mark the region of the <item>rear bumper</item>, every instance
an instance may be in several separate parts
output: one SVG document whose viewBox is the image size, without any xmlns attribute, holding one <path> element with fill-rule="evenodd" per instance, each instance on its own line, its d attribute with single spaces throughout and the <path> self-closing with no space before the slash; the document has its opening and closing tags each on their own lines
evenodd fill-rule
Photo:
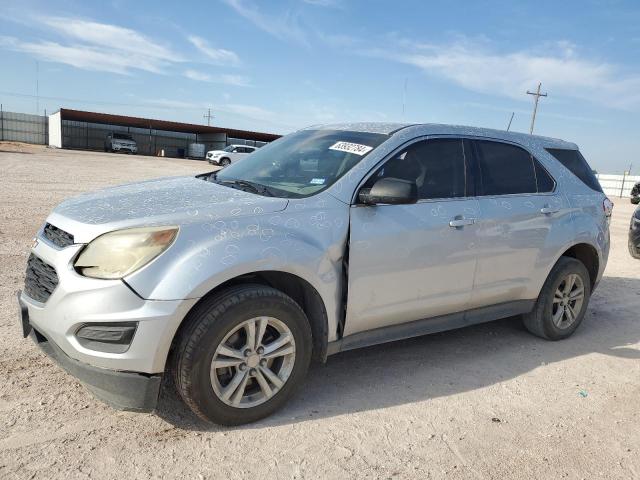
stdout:
<svg viewBox="0 0 640 480">
<path fill-rule="evenodd" d="M 41 333 L 32 328 L 29 335 L 40 348 L 46 354 L 68 373 L 76 378 L 81 382 L 98 398 L 116 409 L 144 412 L 152 412 L 156 406 L 162 378 L 161 374 L 151 375 L 129 372 L 117 371 L 95 367 L 71 358 L 62 351 L 56 344 Z"/>
</svg>

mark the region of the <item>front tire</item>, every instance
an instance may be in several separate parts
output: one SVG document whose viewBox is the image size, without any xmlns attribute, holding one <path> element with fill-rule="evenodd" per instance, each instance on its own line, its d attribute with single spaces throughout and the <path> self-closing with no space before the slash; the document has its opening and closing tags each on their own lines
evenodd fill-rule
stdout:
<svg viewBox="0 0 640 480">
<path fill-rule="evenodd" d="M 586 312 L 591 293 L 591 286 L 589 273 L 583 263 L 572 257 L 561 257 L 551 271 L 541 291 L 533 311 L 523 316 L 523 322 L 526 328 L 533 334 L 548 340 L 559 340 L 564 339 L 572 335 L 582 321 Z"/>
<path fill-rule="evenodd" d="M 234 287 L 199 304 L 189 315 L 186 326 L 177 344 L 176 356 L 175 381 L 178 390 L 185 403 L 202 419 L 223 425 L 238 425 L 253 422 L 271 414 L 283 406 L 303 381 L 311 359 L 312 341 L 311 329 L 305 314 L 297 303 L 285 294 L 273 288 L 260 285 L 244 285 Z"/>
<path fill-rule="evenodd" d="M 231 164 L 231 160 L 228 158 L 224 158 L 220 160 L 220 166 L 225 167 L 229 166 Z"/>
</svg>

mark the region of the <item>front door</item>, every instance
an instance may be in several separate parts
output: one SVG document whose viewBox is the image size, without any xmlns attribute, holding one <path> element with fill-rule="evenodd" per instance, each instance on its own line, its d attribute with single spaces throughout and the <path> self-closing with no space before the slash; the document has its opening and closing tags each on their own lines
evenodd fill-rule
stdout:
<svg viewBox="0 0 640 480">
<path fill-rule="evenodd" d="M 370 188 L 377 179 L 392 177 L 416 182 L 420 199 L 415 205 L 352 205 L 351 212 L 347 313 L 344 335 L 465 310 L 470 299 L 476 265 L 477 222 L 479 213 L 477 200 L 467 196 L 470 188 L 467 161 L 469 143 L 461 139 L 433 139 L 418 141 L 391 158 L 368 179 L 363 188 Z"/>
</svg>

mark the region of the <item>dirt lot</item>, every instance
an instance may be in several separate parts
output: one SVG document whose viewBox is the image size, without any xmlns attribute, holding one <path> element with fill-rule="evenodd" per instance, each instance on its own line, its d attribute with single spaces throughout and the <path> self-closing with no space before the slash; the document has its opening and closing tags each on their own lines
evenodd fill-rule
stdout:
<svg viewBox="0 0 640 480">
<path fill-rule="evenodd" d="M 93 398 L 81 385 L 46 358 L 31 341 L 20 338 L 14 294 L 21 286 L 30 241 L 50 210 L 65 197 L 100 187 L 138 179 L 203 171 L 208 167 L 202 162 L 29 148 L 20 153 L 0 152 L 0 379 L 0 478 L 11 478 L 415 478 L 640 478 L 640 263 L 627 255 L 626 236 L 632 208 L 627 200 L 617 199 L 612 228 L 613 246 L 605 277 L 593 298 L 585 322 L 571 339 L 553 344 L 528 335 L 513 319 L 337 355 L 324 366 L 314 366 L 302 391 L 283 411 L 269 419 L 243 428 L 221 428 L 200 422 L 178 401 L 170 386 L 163 390 L 157 414 L 137 414 L 114 411 Z"/>
</svg>

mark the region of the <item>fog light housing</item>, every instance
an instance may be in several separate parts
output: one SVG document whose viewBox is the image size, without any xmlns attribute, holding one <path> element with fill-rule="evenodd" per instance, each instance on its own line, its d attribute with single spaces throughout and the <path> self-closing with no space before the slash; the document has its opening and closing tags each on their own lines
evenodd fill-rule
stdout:
<svg viewBox="0 0 640 480">
<path fill-rule="evenodd" d="M 79 343 L 84 347 L 89 349 L 107 353 L 123 353 L 127 351 L 134 337 L 137 328 L 138 322 L 115 322 L 111 323 L 93 323 L 81 325 L 76 332 L 75 335 Z"/>
</svg>

